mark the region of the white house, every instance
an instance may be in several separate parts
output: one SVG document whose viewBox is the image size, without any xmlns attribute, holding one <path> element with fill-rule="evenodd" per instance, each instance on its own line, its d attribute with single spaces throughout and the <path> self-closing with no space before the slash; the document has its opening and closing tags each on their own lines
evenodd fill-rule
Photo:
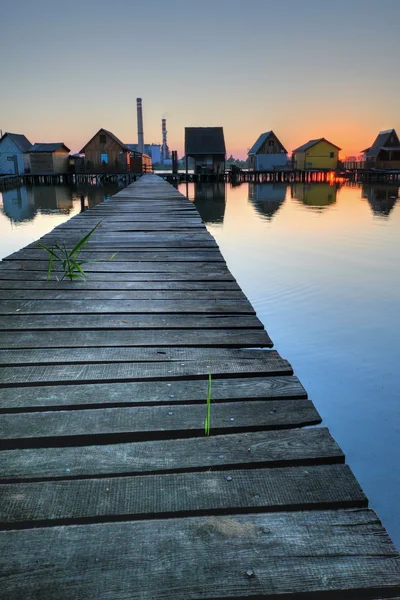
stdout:
<svg viewBox="0 0 400 600">
<path fill-rule="evenodd" d="M 23 134 L 6 133 L 0 138 L 0 175 L 24 174 L 27 157 L 24 153 L 25 153 L 31 148 L 32 144 Z"/>
<path fill-rule="evenodd" d="M 267 171 L 285 167 L 287 163 L 287 151 L 278 139 L 273 131 L 269 131 L 261 134 L 248 153 L 248 159 L 249 169 L 257 171 Z"/>
</svg>

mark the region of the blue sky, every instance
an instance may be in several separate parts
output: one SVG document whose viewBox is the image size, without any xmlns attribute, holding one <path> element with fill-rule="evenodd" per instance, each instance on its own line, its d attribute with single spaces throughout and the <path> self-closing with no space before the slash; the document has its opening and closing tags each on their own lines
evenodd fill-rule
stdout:
<svg viewBox="0 0 400 600">
<path fill-rule="evenodd" d="M 371 144 L 378 131 L 390 127 L 400 128 L 398 59 L 399 0 L 337 0 L 333 3 L 323 0 L 287 0 L 279 3 L 268 0 L 204 0 L 200 2 L 175 0 L 144 2 L 120 0 L 113 3 L 100 0 L 71 0 L 67 2 L 40 0 L 35 2 L 0 0 L 2 29 L 0 79 L 3 83 L 0 98 L 0 130 L 26 134 L 31 141 L 63 141 L 76 152 L 101 126 L 110 129 L 126 143 L 137 139 L 135 105 L 137 95 L 143 98 L 145 142 L 161 141 L 161 117 L 167 117 L 169 147 L 182 153 L 185 126 L 224 125 L 228 152 L 243 156 L 261 132 L 273 129 L 286 147 L 292 149 L 311 138 L 324 136 L 343 148 L 343 154 L 352 154 Z"/>
</svg>

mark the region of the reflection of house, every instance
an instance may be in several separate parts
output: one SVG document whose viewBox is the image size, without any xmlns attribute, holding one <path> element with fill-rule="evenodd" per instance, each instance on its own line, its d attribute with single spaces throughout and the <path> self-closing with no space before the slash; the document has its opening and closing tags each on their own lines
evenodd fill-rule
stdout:
<svg viewBox="0 0 400 600">
<path fill-rule="evenodd" d="M 275 213 L 279 210 L 285 199 L 287 186 L 286 184 L 272 183 L 249 183 L 249 200 L 253 205 L 257 212 L 265 216 L 269 221 Z"/>
<path fill-rule="evenodd" d="M 381 217 L 387 217 L 392 210 L 399 196 L 399 185 L 369 184 L 364 184 L 362 190 L 362 197 L 368 200 L 369 203 L 374 214 Z"/>
<path fill-rule="evenodd" d="M 3 213 L 13 222 L 29 221 L 33 219 L 37 212 L 31 188 L 23 187 L 16 187 L 16 188 L 2 191 L 3 207 Z"/>
<path fill-rule="evenodd" d="M 295 170 L 335 170 L 337 167 L 340 148 L 323 138 L 318 138 L 320 139 L 311 140 L 293 151 L 293 165 Z"/>
<path fill-rule="evenodd" d="M 30 172 L 34 174 L 64 174 L 68 172 L 69 156 L 70 149 L 65 144 L 61 143 L 36 143 L 29 149 L 28 154 L 29 158 Z"/>
<path fill-rule="evenodd" d="M 27 152 L 32 145 L 24 135 L 20 134 L 6 133 L 0 138 L 0 175 L 12 174 L 23 174 L 25 171 L 25 163 L 26 159 L 23 154 Z"/>
<path fill-rule="evenodd" d="M 287 166 L 287 151 L 283 146 L 276 136 L 273 131 L 269 131 L 260 135 L 259 137 L 248 153 L 248 161 L 249 169 L 259 171 L 273 170 L 275 168 Z"/>
<path fill-rule="evenodd" d="M 36 186 L 32 188 L 33 192 L 34 202 L 36 209 L 43 214 L 50 213 L 68 212 L 73 207 L 71 187 L 62 185 L 55 186 Z"/>
<path fill-rule="evenodd" d="M 325 183 L 314 183 L 310 184 L 302 183 L 294 183 L 292 186 L 292 197 L 312 208 L 318 208 L 322 209 L 336 202 L 337 189 L 336 186 Z"/>
<path fill-rule="evenodd" d="M 195 205 L 199 212 L 201 217 L 205 223 L 222 223 L 224 219 L 226 201 L 225 188 L 225 182 L 196 182 L 194 185 L 194 197 Z"/>
<path fill-rule="evenodd" d="M 144 170 L 151 170 L 151 159 L 148 155 L 137 152 L 131 149 L 129 145 L 125 144 L 110 131 L 101 128 L 80 151 L 80 154 L 85 154 L 86 168 L 87 172 L 117 171 L 124 172 L 136 172 L 140 173 Z"/>
<path fill-rule="evenodd" d="M 211 174 L 224 173 L 225 169 L 226 152 L 223 129 L 222 127 L 185 127 L 185 143 L 186 171 L 188 171 L 188 159 L 191 158 L 194 162 L 194 169 L 195 173 L 207 173 Z"/>
<path fill-rule="evenodd" d="M 381 131 L 370 148 L 363 150 L 367 168 L 388 169 L 400 170 L 400 142 L 396 132 L 393 128 L 389 130 Z"/>
</svg>

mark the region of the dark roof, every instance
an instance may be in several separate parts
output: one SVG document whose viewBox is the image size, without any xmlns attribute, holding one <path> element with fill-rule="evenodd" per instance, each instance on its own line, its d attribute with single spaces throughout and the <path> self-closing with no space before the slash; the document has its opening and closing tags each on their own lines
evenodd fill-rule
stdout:
<svg viewBox="0 0 400 600">
<path fill-rule="evenodd" d="M 288 152 L 287 151 L 281 143 L 277 137 L 272 130 L 271 130 L 260 135 L 256 142 L 254 144 L 251 148 L 248 153 L 248 155 L 251 155 L 256 154 L 261 147 L 268 138 L 269 138 L 271 134 L 274 135 L 277 140 L 282 147 L 286 154 Z"/>
<path fill-rule="evenodd" d="M 23 135 L 21 134 L 16 134 L 7 132 L 1 137 L 0 142 L 7 136 L 11 138 L 12 140 L 21 152 L 26 152 L 30 149 L 32 145 L 30 141 Z"/>
<path fill-rule="evenodd" d="M 116 136 L 110 131 L 103 129 L 105 128 L 100 128 L 96 133 L 85 145 L 80 151 L 80 153 L 85 153 L 85 149 L 88 144 L 98 135 L 102 132 L 106 133 L 108 135 L 121 147 L 123 151 L 127 152 L 131 151 L 129 147 L 125 144 Z"/>
<path fill-rule="evenodd" d="M 387 147 L 388 142 L 391 138 L 393 133 L 395 136 L 398 144 L 397 148 L 400 147 L 400 143 L 397 135 L 394 129 L 386 130 L 380 132 L 375 140 L 373 144 L 369 149 L 365 150 L 367 157 L 377 157 L 381 149 Z M 392 143 L 390 146 L 393 148 Z"/>
<path fill-rule="evenodd" d="M 226 150 L 223 129 L 222 127 L 185 127 L 185 154 L 190 156 L 202 154 L 206 155 L 219 154 L 226 155 Z"/>
<path fill-rule="evenodd" d="M 56 151 L 62 147 L 63 148 L 68 152 L 70 152 L 70 150 L 64 143 L 60 142 L 56 143 L 34 143 L 29 150 L 30 154 L 32 152 L 49 152 L 51 153 Z"/>
<path fill-rule="evenodd" d="M 341 150 L 341 148 L 322 137 L 317 139 L 311 140 L 299 147 L 292 151 L 295 153 L 296 152 L 301 152 L 305 151 L 318 143 L 322 141 L 326 141 L 329 144 L 335 147 L 339 150 Z"/>
</svg>

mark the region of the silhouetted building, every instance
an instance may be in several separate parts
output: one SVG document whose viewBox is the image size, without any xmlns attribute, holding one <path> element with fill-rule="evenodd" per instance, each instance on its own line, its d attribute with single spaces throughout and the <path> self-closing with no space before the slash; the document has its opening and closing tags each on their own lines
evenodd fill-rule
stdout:
<svg viewBox="0 0 400 600">
<path fill-rule="evenodd" d="M 59 142 L 55 143 L 35 143 L 28 151 L 30 172 L 34 174 L 41 174 L 45 175 L 52 174 L 64 174 L 68 172 L 69 168 L 69 154 L 70 150 L 64 143 Z"/>
<path fill-rule="evenodd" d="M 257 212 L 269 220 L 271 220 L 274 215 L 281 207 L 285 199 L 286 195 L 287 185 L 283 183 L 249 183 L 248 194 L 249 201 L 251 202 Z"/>
<path fill-rule="evenodd" d="M 287 151 L 278 139 L 272 130 L 259 135 L 259 137 L 248 153 L 248 161 L 249 169 L 257 171 L 267 171 L 285 167 L 287 164 Z"/>
<path fill-rule="evenodd" d="M 324 138 L 319 138 L 307 142 L 293 151 L 293 166 L 295 170 L 318 170 L 322 171 L 327 170 L 335 170 L 338 165 L 338 157 L 340 148 Z"/>
<path fill-rule="evenodd" d="M 193 168 L 195 173 L 219 174 L 225 172 L 226 150 L 223 129 L 222 127 L 185 127 L 185 143 L 186 171 L 188 171 L 188 158 L 193 159 L 194 164 Z"/>
<path fill-rule="evenodd" d="M 393 128 L 379 133 L 372 146 L 362 151 L 366 162 L 366 168 L 370 168 L 394 170 L 400 170 L 400 142 L 396 132 Z"/>
<path fill-rule="evenodd" d="M 7 175 L 22 174 L 25 172 L 27 164 L 27 158 L 25 154 L 33 144 L 23 135 L 6 132 L 0 139 L 0 175 Z"/>
<path fill-rule="evenodd" d="M 292 186 L 292 197 L 309 207 L 315 209 L 322 209 L 336 202 L 337 190 L 336 186 L 328 183 L 294 183 Z"/>
</svg>

